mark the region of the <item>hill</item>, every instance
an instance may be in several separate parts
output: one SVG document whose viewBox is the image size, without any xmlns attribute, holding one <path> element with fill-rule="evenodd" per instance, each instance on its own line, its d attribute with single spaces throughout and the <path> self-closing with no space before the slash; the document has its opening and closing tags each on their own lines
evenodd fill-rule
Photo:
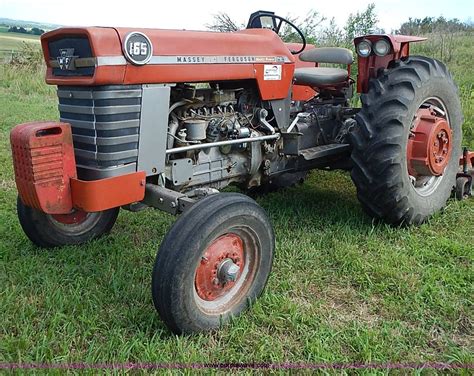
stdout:
<svg viewBox="0 0 474 376">
<path fill-rule="evenodd" d="M 35 27 L 46 30 L 47 31 L 52 30 L 56 28 L 61 27 L 61 25 L 48 23 L 39 22 L 31 21 L 19 20 L 7 18 L 0 18 L 0 30 L 2 25 L 3 26 L 7 28 L 11 26 L 18 26 L 26 28 L 31 28 Z M 0 32 L 2 31 L 1 29 Z"/>
</svg>

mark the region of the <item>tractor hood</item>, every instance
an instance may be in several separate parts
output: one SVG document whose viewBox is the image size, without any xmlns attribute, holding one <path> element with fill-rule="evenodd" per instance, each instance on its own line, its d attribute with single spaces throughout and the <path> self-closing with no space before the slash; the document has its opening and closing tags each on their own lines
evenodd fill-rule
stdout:
<svg viewBox="0 0 474 376">
<path fill-rule="evenodd" d="M 90 27 L 62 28 L 44 34 L 41 38 L 42 46 L 47 66 L 47 83 L 57 85 L 89 85 L 132 84 L 151 84 L 189 82 L 202 82 L 249 79 L 268 81 L 280 81 L 291 82 L 295 60 L 286 46 L 273 31 L 264 29 L 251 29 L 228 33 L 200 31 Z M 273 77 L 269 65 L 274 65 Z"/>
</svg>

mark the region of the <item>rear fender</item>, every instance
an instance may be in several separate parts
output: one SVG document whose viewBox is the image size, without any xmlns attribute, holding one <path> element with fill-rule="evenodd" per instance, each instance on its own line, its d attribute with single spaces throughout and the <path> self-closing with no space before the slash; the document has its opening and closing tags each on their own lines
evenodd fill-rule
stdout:
<svg viewBox="0 0 474 376">
<path fill-rule="evenodd" d="M 358 55 L 358 68 L 357 91 L 360 93 L 366 93 L 368 90 L 368 84 L 370 79 L 376 77 L 378 70 L 387 68 L 390 62 L 408 56 L 410 51 L 410 43 L 423 41 L 427 39 L 422 37 L 398 35 L 369 35 L 360 37 L 354 39 L 354 44 L 356 47 L 363 40 L 367 40 L 371 42 L 373 46 L 378 40 L 383 39 L 387 40 L 390 43 L 391 47 L 390 53 L 384 56 L 378 56 L 373 52 L 367 57 L 362 57 Z"/>
</svg>

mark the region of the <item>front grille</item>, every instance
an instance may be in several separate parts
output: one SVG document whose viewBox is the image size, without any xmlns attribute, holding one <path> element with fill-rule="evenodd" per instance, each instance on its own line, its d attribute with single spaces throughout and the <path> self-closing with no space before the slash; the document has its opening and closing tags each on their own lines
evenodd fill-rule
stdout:
<svg viewBox="0 0 474 376">
<path fill-rule="evenodd" d="M 59 107 L 61 122 L 71 123 L 78 175 L 80 179 L 89 180 L 113 176 L 127 172 L 136 171 L 138 152 L 142 89 L 140 85 L 119 85 L 115 86 L 79 87 L 60 86 L 58 89 Z"/>
<path fill-rule="evenodd" d="M 92 58 L 93 56 L 90 43 L 87 37 L 75 36 L 77 37 L 65 37 L 48 43 L 49 53 L 51 60 L 56 61 L 61 55 L 61 50 L 69 50 L 71 53 L 74 59 Z M 78 67 L 71 70 L 67 69 L 62 69 L 59 67 L 53 67 L 53 76 L 93 76 L 95 71 L 95 66 L 88 66 L 86 67 Z"/>
</svg>

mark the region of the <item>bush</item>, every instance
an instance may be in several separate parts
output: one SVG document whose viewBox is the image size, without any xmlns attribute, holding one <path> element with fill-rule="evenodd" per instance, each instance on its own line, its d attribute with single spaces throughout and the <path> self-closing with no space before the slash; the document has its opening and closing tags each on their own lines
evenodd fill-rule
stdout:
<svg viewBox="0 0 474 376">
<path fill-rule="evenodd" d="M 45 85 L 45 74 L 46 68 L 41 48 L 38 45 L 30 43 L 23 43 L 22 47 L 18 52 L 14 54 L 12 61 L 8 64 L 0 64 L 0 87 L 7 89 L 10 94 L 27 95 L 55 96 L 55 87 L 50 85 Z"/>
<path fill-rule="evenodd" d="M 14 54 L 10 63 L 10 65 L 18 67 L 22 67 L 28 69 L 32 71 L 37 71 L 44 66 L 44 57 L 41 48 L 37 45 L 32 43 L 22 42 L 22 45 L 19 51 Z"/>
</svg>

